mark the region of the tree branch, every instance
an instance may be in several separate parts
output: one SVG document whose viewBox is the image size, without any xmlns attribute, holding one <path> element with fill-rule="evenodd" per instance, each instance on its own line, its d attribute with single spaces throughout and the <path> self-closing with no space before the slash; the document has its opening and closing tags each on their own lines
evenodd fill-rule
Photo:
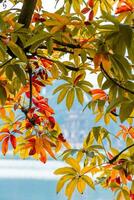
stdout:
<svg viewBox="0 0 134 200">
<path fill-rule="evenodd" d="M 133 147 L 134 147 L 134 144 L 133 144 L 129 146 L 124 149 L 118 154 L 110 160 L 109 161 L 110 164 L 114 164 L 112 163 L 115 162 L 121 154 L 128 150 L 129 149 Z"/>
<path fill-rule="evenodd" d="M 30 92 L 30 96 L 29 105 L 29 109 L 31 109 L 32 105 L 32 69 L 29 65 L 28 67 L 29 81 L 29 85 L 30 89 L 29 87 Z"/>
<path fill-rule="evenodd" d="M 128 92 L 132 94 L 134 94 L 134 91 L 130 90 L 130 89 L 125 87 L 118 82 L 109 75 L 103 67 L 102 62 L 100 66 L 101 70 L 107 79 L 108 78 L 110 80 L 119 87 Z"/>
<path fill-rule="evenodd" d="M 32 54 L 34 57 L 34 55 L 38 57 L 43 58 L 54 63 L 58 62 L 60 62 L 49 58 L 48 57 L 36 54 Z M 67 69 L 74 71 L 79 71 L 79 68 L 74 68 L 76 67 L 69 66 L 62 63 L 63 66 Z"/>
<path fill-rule="evenodd" d="M 24 1 L 21 12 L 19 16 L 18 23 L 23 24 L 24 24 L 24 27 L 27 28 L 29 27 L 33 13 L 34 12 L 37 1 L 38 0 L 31 0 L 33 1 L 29 0 L 24 0 Z"/>
</svg>

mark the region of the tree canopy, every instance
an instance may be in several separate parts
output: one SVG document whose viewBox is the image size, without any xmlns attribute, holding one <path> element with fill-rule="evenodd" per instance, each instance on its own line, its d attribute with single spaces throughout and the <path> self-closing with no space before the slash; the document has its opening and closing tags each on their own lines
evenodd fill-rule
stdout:
<svg viewBox="0 0 134 200">
<path fill-rule="evenodd" d="M 134 128 L 133 124 L 134 112 L 134 22 L 134 0 L 59 0 L 55 1 L 55 6 L 62 3 L 62 6 L 53 13 L 46 11 L 43 6 L 43 0 L 1 0 L 0 4 L 2 8 L 0 14 L 0 116 L 1 120 L 0 131 L 0 141 L 2 144 L 2 154 L 5 156 L 8 150 L 8 145 L 11 144 L 14 154 L 18 154 L 22 158 L 32 157 L 46 164 L 48 155 L 57 160 L 58 152 L 62 153 L 61 157 L 68 166 L 57 169 L 54 173 L 57 175 L 62 175 L 57 184 L 57 194 L 65 186 L 65 194 L 68 200 L 72 198 L 73 193 L 76 189 L 83 195 L 86 185 L 93 189 L 98 185 L 105 189 L 109 189 L 113 191 L 117 200 L 134 200 Z M 101 126 L 96 126 L 91 129 L 85 138 L 81 147 L 74 149 L 66 138 L 54 116 L 54 109 L 49 106 L 48 99 L 41 95 L 41 91 L 48 85 L 54 85 L 54 81 L 62 80 L 62 83 L 53 92 L 53 94 L 58 94 L 57 105 L 64 100 L 69 111 L 72 107 L 75 99 L 82 105 L 81 110 L 91 109 L 94 114 L 95 121 L 98 122 L 102 118 L 108 127 L 111 119 L 120 127 L 119 133 L 110 132 L 105 128 Z M 90 80 L 93 73 L 99 87 L 95 88 L 95 82 Z M 90 102 L 85 106 L 85 95 L 89 96 Z M 118 139 L 120 143 L 120 148 L 114 145 Z M 7 8 L 9 2 L 11 6 Z"/>
</svg>

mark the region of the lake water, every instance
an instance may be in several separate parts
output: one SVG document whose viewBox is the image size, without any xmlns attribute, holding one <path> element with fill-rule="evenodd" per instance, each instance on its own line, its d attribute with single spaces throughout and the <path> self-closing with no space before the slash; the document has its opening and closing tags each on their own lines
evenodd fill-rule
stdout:
<svg viewBox="0 0 134 200">
<path fill-rule="evenodd" d="M 64 163 L 59 161 L 50 161 L 45 165 L 44 165 L 38 161 L 28 160 L 20 161 L 22 160 L 0 160 L 0 200 L 68 200 L 65 196 L 63 191 L 57 195 L 55 189 L 56 188 L 57 176 L 53 175 L 53 172 L 56 168 L 64 166 Z M 84 194 L 85 195 L 81 195 L 76 192 L 75 193 L 72 200 L 113 200 L 112 195 L 111 193 L 107 191 L 107 192 L 100 188 L 96 188 L 96 191 L 92 191 L 91 189 L 87 188 Z"/>
</svg>

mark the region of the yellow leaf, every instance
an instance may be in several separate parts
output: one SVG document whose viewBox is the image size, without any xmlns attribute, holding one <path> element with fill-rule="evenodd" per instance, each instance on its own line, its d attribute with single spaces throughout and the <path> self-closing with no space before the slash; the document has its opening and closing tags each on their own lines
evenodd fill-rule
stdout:
<svg viewBox="0 0 134 200">
<path fill-rule="evenodd" d="M 14 118 L 15 116 L 13 111 L 12 110 L 9 114 L 10 119 L 13 121 L 14 121 Z"/>
<path fill-rule="evenodd" d="M 108 59 L 108 55 L 104 54 L 102 54 L 102 60 L 103 68 L 107 71 L 109 71 L 111 67 L 111 62 L 109 58 Z"/>
<path fill-rule="evenodd" d="M 107 126 L 110 122 L 110 118 L 109 113 L 104 116 L 104 121 Z"/>
<path fill-rule="evenodd" d="M 111 113 L 109 113 L 110 118 L 115 122 L 117 122 L 117 120 L 116 116 Z"/>
<path fill-rule="evenodd" d="M 75 175 L 64 175 L 64 176 L 60 178 L 57 184 L 56 191 L 58 194 L 64 186 L 65 183 L 69 180 L 75 177 L 73 176 Z"/>
<path fill-rule="evenodd" d="M 69 167 L 62 167 L 64 168 L 60 168 L 54 171 L 55 176 L 56 175 L 69 174 L 75 174 L 76 172 L 73 168 Z"/>
<path fill-rule="evenodd" d="M 42 16 L 46 17 L 46 16 L 53 19 L 59 21 L 56 23 L 60 22 L 61 25 L 65 25 L 65 24 L 69 23 L 69 19 L 65 16 L 62 16 L 57 13 L 53 13 L 45 12 Z"/>
<path fill-rule="evenodd" d="M 95 119 L 95 122 L 98 122 L 103 116 L 103 112 L 99 113 L 98 113 Z"/>
<path fill-rule="evenodd" d="M 59 31 L 63 28 L 63 25 L 58 25 L 60 26 L 55 26 L 51 29 L 50 33 L 53 34 L 54 34 Z"/>
<path fill-rule="evenodd" d="M 80 150 L 77 155 L 77 158 L 76 158 L 78 162 L 80 162 L 84 155 L 85 154 L 81 151 L 83 150 Z"/>
<path fill-rule="evenodd" d="M 68 91 L 66 101 L 66 105 L 68 109 L 69 110 L 70 110 L 73 104 L 75 96 L 75 93 L 74 88 L 72 88 Z"/>
<path fill-rule="evenodd" d="M 77 183 L 77 179 L 74 178 L 74 179 L 70 181 L 67 185 L 65 192 L 65 193 L 68 198 L 68 200 L 70 200 L 75 189 Z"/>
<path fill-rule="evenodd" d="M 81 175 L 83 175 L 90 172 L 93 167 L 89 166 L 85 166 L 81 171 Z"/>
<path fill-rule="evenodd" d="M 65 162 L 73 167 L 73 169 L 77 171 L 78 172 L 80 172 L 80 166 L 78 162 L 78 161 L 73 158 L 70 157 L 70 158 L 65 159 Z"/>
<path fill-rule="evenodd" d="M 80 12 L 80 4 L 78 0 L 73 0 L 72 3 L 74 11 L 79 14 Z"/>
<path fill-rule="evenodd" d="M 82 178 L 85 182 L 86 183 L 93 189 L 95 189 L 94 184 L 92 180 L 89 176 L 85 175 L 83 175 Z"/>
<path fill-rule="evenodd" d="M 80 179 L 79 177 L 77 184 L 77 188 L 79 193 L 83 194 L 84 190 L 85 190 L 86 184 L 81 177 Z"/>
</svg>

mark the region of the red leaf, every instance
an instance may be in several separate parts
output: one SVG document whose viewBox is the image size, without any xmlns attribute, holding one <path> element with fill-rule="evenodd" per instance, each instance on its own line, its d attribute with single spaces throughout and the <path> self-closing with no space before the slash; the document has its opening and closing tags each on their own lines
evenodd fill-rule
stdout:
<svg viewBox="0 0 134 200">
<path fill-rule="evenodd" d="M 74 85 L 77 85 L 78 81 L 83 77 L 83 74 L 81 74 L 77 76 L 74 81 Z"/>
<path fill-rule="evenodd" d="M 50 123 L 51 128 L 53 129 L 55 125 L 55 120 L 51 115 L 48 119 Z"/>
<path fill-rule="evenodd" d="M 40 15 L 38 13 L 34 13 L 32 20 L 32 22 L 36 22 L 39 21 Z"/>
<path fill-rule="evenodd" d="M 63 141 L 61 142 L 66 142 L 66 140 L 61 132 L 58 136 L 58 140 Z"/>
<path fill-rule="evenodd" d="M 9 137 L 5 138 L 2 144 L 2 154 L 5 156 L 8 150 L 8 145 Z"/>
<path fill-rule="evenodd" d="M 12 146 L 15 150 L 16 146 L 16 137 L 15 136 L 11 134 L 10 137 L 10 141 L 12 145 Z"/>
<path fill-rule="evenodd" d="M 31 156 L 35 154 L 36 152 L 36 150 L 34 146 L 31 150 L 30 148 L 29 155 Z"/>
<path fill-rule="evenodd" d="M 116 180 L 115 178 L 116 184 L 117 182 L 120 186 L 121 182 L 120 177 L 116 177 Z"/>
<path fill-rule="evenodd" d="M 95 11 L 91 10 L 88 17 L 89 21 L 92 21 L 94 17 L 94 12 Z"/>
<path fill-rule="evenodd" d="M 130 196 L 131 200 L 134 200 L 134 195 L 133 191 L 130 191 Z"/>
<path fill-rule="evenodd" d="M 94 0 L 88 0 L 88 4 L 92 9 L 94 5 Z"/>
<path fill-rule="evenodd" d="M 52 63 L 52 62 L 46 59 L 42 58 L 40 59 L 42 63 L 42 64 L 44 67 L 49 69 L 51 67 Z"/>
<path fill-rule="evenodd" d="M 85 14 L 89 12 L 91 10 L 87 7 L 86 7 L 82 9 L 81 12 L 81 13 Z"/>
</svg>

